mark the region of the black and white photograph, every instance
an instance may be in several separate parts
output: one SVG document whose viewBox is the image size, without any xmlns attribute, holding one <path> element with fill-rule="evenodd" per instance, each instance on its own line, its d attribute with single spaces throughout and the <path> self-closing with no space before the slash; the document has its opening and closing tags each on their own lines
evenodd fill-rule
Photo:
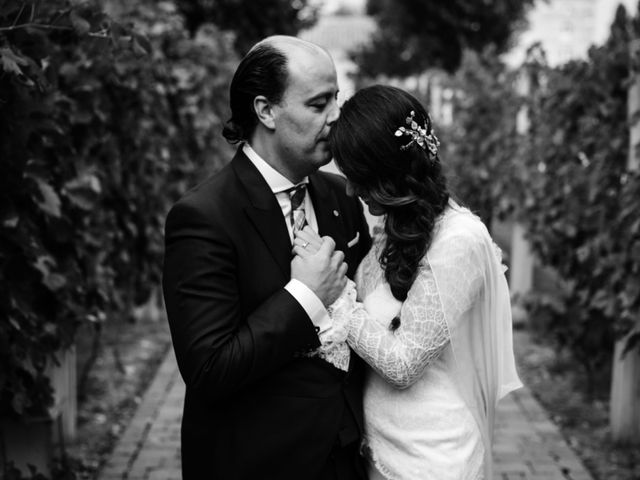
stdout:
<svg viewBox="0 0 640 480">
<path fill-rule="evenodd" d="M 0 0 L 0 480 L 640 480 L 640 1 L 627 0 Z"/>
</svg>

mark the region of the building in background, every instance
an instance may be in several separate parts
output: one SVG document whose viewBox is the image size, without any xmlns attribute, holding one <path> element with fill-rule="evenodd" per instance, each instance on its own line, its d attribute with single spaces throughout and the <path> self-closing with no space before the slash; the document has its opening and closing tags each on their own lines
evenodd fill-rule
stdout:
<svg viewBox="0 0 640 480">
<path fill-rule="evenodd" d="M 527 49 L 535 43 L 540 43 L 545 51 L 550 65 L 555 66 L 573 59 L 585 57 L 591 44 L 603 44 L 609 34 L 609 29 L 619 4 L 623 4 L 631 15 L 636 14 L 637 0 L 538 0 L 527 16 L 528 26 L 515 40 L 515 47 L 503 57 L 510 67 L 516 68 L 523 62 Z M 323 46 L 328 49 L 335 61 L 341 90 L 341 100 L 348 98 L 353 92 L 353 83 L 350 76 L 357 68 L 348 57 L 348 52 L 369 39 L 376 27 L 375 22 L 365 15 L 366 0 L 323 0 L 319 22 L 312 28 L 301 33 L 300 37 Z M 389 79 L 389 83 L 393 83 L 411 90 L 425 93 L 435 79 L 432 75 L 421 75 L 406 79 Z M 443 121 L 450 121 L 450 114 L 446 108 L 447 98 L 432 98 L 432 102 L 443 105 Z M 445 97 L 450 95 L 445 92 Z"/>
<path fill-rule="evenodd" d="M 516 69 L 524 62 L 527 50 L 535 44 L 540 44 L 545 53 L 550 66 L 557 66 L 572 60 L 586 58 L 589 48 L 594 45 L 600 45 L 607 40 L 619 4 L 624 5 L 629 15 L 634 16 L 637 12 L 637 0 L 538 0 L 527 16 L 527 26 L 514 40 L 514 47 L 502 57 L 509 67 Z M 430 110 L 436 122 L 442 125 L 447 125 L 453 123 L 453 109 L 451 103 L 454 92 L 447 86 L 446 75 L 435 73 L 430 76 L 429 85 Z"/>
<path fill-rule="evenodd" d="M 585 58 L 590 47 L 595 44 L 602 44 L 607 38 L 618 5 L 623 4 L 631 16 L 636 14 L 637 0 L 538 0 L 527 16 L 528 25 L 515 39 L 513 49 L 504 55 L 505 62 L 513 68 L 520 66 L 525 58 L 526 52 L 532 45 L 539 43 L 546 53 L 547 59 L 551 66 L 559 65 L 573 59 Z M 366 0 L 324 0 L 318 22 L 314 27 L 300 33 L 300 37 L 325 47 L 334 58 L 340 87 L 339 102 L 343 102 L 354 93 L 354 83 L 351 77 L 358 67 L 350 60 L 348 53 L 367 41 L 376 29 L 375 20 L 365 15 Z M 452 100 L 455 92 L 447 86 L 446 74 L 440 72 L 426 72 L 407 78 L 385 78 L 380 80 L 429 97 L 429 109 L 436 123 L 446 125 L 453 123 Z M 336 170 L 332 163 L 327 169 Z"/>
<path fill-rule="evenodd" d="M 532 45 L 539 42 L 547 54 L 547 60 L 551 66 L 557 66 L 573 59 L 585 58 L 590 47 L 595 44 L 602 44 L 608 37 L 610 28 L 618 5 L 623 4 L 630 15 L 635 15 L 637 6 L 637 0 L 538 0 L 536 4 L 527 17 L 528 27 L 519 36 L 516 40 L 516 46 L 504 57 L 507 64 L 513 67 L 517 67 L 523 62 L 527 49 Z"/>
</svg>

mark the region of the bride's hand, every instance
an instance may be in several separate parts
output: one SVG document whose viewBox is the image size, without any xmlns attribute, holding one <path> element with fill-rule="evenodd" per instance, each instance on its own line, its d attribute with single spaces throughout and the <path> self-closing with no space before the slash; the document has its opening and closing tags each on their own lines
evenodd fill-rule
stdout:
<svg viewBox="0 0 640 480">
<path fill-rule="evenodd" d="M 300 230 L 295 234 L 293 252 L 298 255 L 305 254 L 315 254 L 320 248 L 324 240 L 308 225 L 303 228 L 305 229 Z"/>
</svg>

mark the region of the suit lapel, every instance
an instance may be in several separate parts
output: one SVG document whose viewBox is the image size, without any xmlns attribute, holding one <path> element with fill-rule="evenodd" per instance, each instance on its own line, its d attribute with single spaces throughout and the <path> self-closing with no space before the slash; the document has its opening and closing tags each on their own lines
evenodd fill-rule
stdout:
<svg viewBox="0 0 640 480">
<path fill-rule="evenodd" d="M 309 191 L 313 204 L 319 232 L 321 236 L 330 235 L 339 245 L 344 236 L 344 229 L 338 201 L 334 191 L 330 189 L 325 179 L 320 175 L 316 173 L 309 177 Z"/>
<path fill-rule="evenodd" d="M 245 211 L 251 222 L 271 253 L 286 278 L 290 277 L 291 244 L 288 232 L 282 212 L 275 196 L 262 176 L 240 148 L 232 161 L 232 167 L 245 190 L 250 204 L 245 206 Z M 342 214 L 336 194 L 320 174 L 316 173 L 309 176 L 309 192 L 312 201 L 320 235 L 329 235 L 344 249 L 345 235 Z"/>
<path fill-rule="evenodd" d="M 245 211 L 251 222 L 266 245 L 286 278 L 290 277 L 291 244 L 282 211 L 275 196 L 262 176 L 240 148 L 232 161 L 232 166 L 239 180 L 244 187 L 251 205 L 245 205 Z"/>
<path fill-rule="evenodd" d="M 309 190 L 313 203 L 319 231 L 320 235 L 330 235 L 340 246 L 340 242 L 345 240 L 345 234 L 342 213 L 340 209 L 336 194 L 329 186 L 324 178 L 317 174 L 315 174 L 310 177 L 310 186 Z M 357 367 L 357 363 L 361 360 L 351 351 L 349 369 L 346 375 L 348 379 Z M 341 371 L 335 370 L 338 372 L 342 375 Z"/>
</svg>

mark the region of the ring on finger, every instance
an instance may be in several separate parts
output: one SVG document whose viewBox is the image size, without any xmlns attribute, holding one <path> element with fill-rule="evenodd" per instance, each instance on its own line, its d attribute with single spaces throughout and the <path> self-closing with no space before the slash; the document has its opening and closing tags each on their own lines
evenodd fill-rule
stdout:
<svg viewBox="0 0 640 480">
<path fill-rule="evenodd" d="M 309 244 L 308 240 L 307 242 L 304 242 L 304 244 L 302 246 L 303 249 L 307 249 L 306 248 Z"/>
</svg>

